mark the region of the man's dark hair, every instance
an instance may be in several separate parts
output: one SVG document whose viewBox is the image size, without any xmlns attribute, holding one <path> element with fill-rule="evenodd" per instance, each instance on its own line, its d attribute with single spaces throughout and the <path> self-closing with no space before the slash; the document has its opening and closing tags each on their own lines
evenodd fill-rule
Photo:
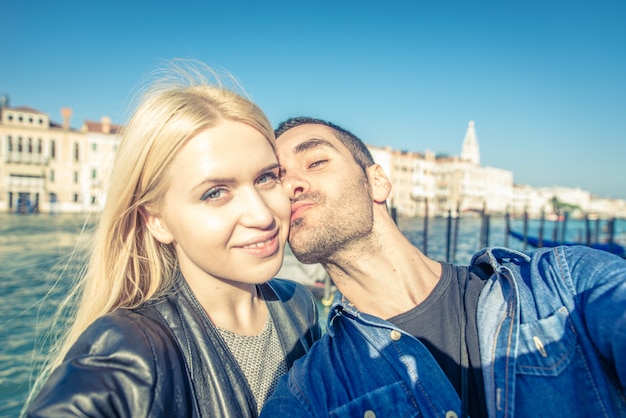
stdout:
<svg viewBox="0 0 626 418">
<path fill-rule="evenodd" d="M 356 136 L 347 130 L 330 122 L 324 120 L 307 117 L 293 117 L 281 122 L 275 131 L 276 138 L 291 129 L 304 124 L 316 124 L 326 126 L 334 130 L 336 138 L 349 150 L 357 164 L 365 171 L 369 167 L 375 163 L 366 145 Z"/>
</svg>

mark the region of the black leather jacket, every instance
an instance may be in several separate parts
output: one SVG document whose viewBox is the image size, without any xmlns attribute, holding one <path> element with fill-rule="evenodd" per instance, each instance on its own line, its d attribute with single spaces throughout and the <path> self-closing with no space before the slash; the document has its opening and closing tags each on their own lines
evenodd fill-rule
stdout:
<svg viewBox="0 0 626 418">
<path fill-rule="evenodd" d="M 175 291 L 163 299 L 151 301 L 136 310 L 119 309 L 96 320 L 80 337 L 71 349 L 60 367 L 55 370 L 27 411 L 29 417 L 56 417 L 79 416 L 104 417 L 257 417 L 257 406 L 243 373 L 214 326 L 182 277 L 178 274 Z M 275 278 L 259 287 L 265 299 L 286 355 L 287 366 L 306 353 L 310 347 L 321 335 L 315 301 L 310 292 L 295 282 Z"/>
</svg>

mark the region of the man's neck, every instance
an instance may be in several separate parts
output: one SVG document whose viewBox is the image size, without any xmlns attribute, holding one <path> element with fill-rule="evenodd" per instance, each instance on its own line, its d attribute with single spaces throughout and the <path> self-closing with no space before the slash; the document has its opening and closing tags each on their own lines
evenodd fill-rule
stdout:
<svg viewBox="0 0 626 418">
<path fill-rule="evenodd" d="M 322 264 L 341 293 L 360 311 L 386 319 L 410 310 L 426 299 L 440 278 L 441 272 L 441 264 L 428 258 L 409 242 L 400 231 L 393 229 L 382 234 L 383 238 L 371 243 L 370 249 L 360 245 L 337 254 L 329 261 Z"/>
</svg>

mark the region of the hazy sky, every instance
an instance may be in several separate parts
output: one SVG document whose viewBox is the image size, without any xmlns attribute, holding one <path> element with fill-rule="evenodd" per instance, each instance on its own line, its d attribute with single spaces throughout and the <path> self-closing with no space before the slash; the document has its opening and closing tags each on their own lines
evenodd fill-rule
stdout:
<svg viewBox="0 0 626 418">
<path fill-rule="evenodd" d="M 275 125 L 287 117 L 305 114 L 328 119 L 354 132 L 369 144 L 413 151 L 432 150 L 440 154 L 459 155 L 468 122 L 474 119 L 483 165 L 513 171 L 515 184 L 579 187 L 602 197 L 626 198 L 626 0 L 555 1 L 393 1 L 209 1 L 119 1 L 95 2 L 74 0 L 38 1 L 8 0 L 3 2 L 0 15 L 0 93 L 9 94 L 11 107 L 28 106 L 49 114 L 54 121 L 61 122 L 60 108 L 73 108 L 72 126 L 80 127 L 85 119 L 98 121 L 105 114 L 121 125 L 126 122 L 131 95 L 144 75 L 172 58 L 194 58 L 232 72 Z"/>
</svg>

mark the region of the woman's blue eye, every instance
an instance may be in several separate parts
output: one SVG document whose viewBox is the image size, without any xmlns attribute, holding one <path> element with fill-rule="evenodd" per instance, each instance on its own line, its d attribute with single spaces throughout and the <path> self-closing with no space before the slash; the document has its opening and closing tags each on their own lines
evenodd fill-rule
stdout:
<svg viewBox="0 0 626 418">
<path fill-rule="evenodd" d="M 279 179 L 278 174 L 277 174 L 273 172 L 269 172 L 269 173 L 262 174 L 257 181 L 257 183 L 262 184 L 267 183 L 271 181 L 276 181 Z"/>
<path fill-rule="evenodd" d="M 215 200 L 220 198 L 224 191 L 223 189 L 219 188 L 215 189 L 212 189 L 203 194 L 200 200 L 204 201 L 209 200 Z"/>
</svg>

